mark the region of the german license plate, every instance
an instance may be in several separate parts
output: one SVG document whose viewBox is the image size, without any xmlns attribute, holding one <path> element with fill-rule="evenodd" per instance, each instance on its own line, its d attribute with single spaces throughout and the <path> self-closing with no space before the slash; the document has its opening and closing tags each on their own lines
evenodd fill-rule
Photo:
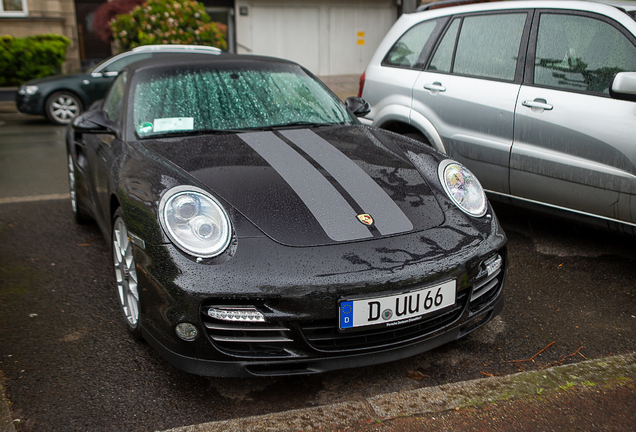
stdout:
<svg viewBox="0 0 636 432">
<path fill-rule="evenodd" d="M 339 321 L 341 330 L 370 326 L 375 326 L 379 325 L 388 326 L 396 325 L 419 320 L 425 315 L 455 304 L 456 298 L 456 281 L 452 280 L 436 286 L 401 294 L 372 298 L 341 301 L 339 308 Z"/>
</svg>

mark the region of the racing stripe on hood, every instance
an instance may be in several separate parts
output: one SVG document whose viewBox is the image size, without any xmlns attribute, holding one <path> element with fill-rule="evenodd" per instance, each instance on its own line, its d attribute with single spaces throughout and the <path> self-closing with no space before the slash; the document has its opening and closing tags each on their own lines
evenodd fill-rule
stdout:
<svg viewBox="0 0 636 432">
<path fill-rule="evenodd" d="M 299 147 L 319 164 L 339 183 L 364 211 L 372 216 L 375 226 L 383 236 L 410 231 L 414 228 L 410 220 L 388 194 L 357 164 L 338 149 L 309 129 L 279 131 L 282 135 Z"/>
<path fill-rule="evenodd" d="M 301 155 L 272 132 L 256 132 L 252 133 L 239 134 L 238 136 L 264 159 L 289 185 L 303 202 L 329 237 L 335 241 L 347 241 L 358 240 L 373 237 L 369 229 L 357 220 L 355 210 L 325 177 Z"/>
</svg>

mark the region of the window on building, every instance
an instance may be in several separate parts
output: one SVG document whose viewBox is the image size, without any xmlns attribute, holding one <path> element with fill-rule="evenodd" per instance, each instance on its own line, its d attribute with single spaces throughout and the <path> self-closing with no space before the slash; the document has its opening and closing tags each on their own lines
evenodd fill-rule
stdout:
<svg viewBox="0 0 636 432">
<path fill-rule="evenodd" d="M 0 16 L 25 16 L 27 13 L 27 5 L 26 0 L 0 0 Z"/>
</svg>

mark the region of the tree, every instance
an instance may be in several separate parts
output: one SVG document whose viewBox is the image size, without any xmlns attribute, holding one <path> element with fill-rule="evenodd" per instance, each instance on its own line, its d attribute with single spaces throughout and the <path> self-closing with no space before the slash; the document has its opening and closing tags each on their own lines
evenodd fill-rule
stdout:
<svg viewBox="0 0 636 432">
<path fill-rule="evenodd" d="M 188 44 L 213 46 L 223 49 L 227 49 L 226 34 L 227 28 L 224 24 L 212 22 L 203 5 L 193 0 L 149 0 L 145 3 L 134 7 L 129 13 L 118 15 L 110 22 L 113 38 L 123 50 L 131 49 L 138 46 L 152 44 Z"/>
</svg>

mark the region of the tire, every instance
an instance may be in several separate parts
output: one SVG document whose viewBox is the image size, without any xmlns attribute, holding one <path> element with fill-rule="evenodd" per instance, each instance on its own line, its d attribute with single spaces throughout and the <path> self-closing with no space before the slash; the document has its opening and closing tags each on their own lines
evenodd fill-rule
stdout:
<svg viewBox="0 0 636 432">
<path fill-rule="evenodd" d="M 410 132 L 408 133 L 402 134 L 407 137 L 420 142 L 428 146 L 432 146 L 431 145 L 427 138 L 421 134 L 417 132 Z"/>
<path fill-rule="evenodd" d="M 76 95 L 70 92 L 64 91 L 54 93 L 47 98 L 45 105 L 45 113 L 48 119 L 53 123 L 59 125 L 67 125 L 83 111 L 82 103 Z"/>
<path fill-rule="evenodd" d="M 132 244 L 128 237 L 128 230 L 123 218 L 123 211 L 119 207 L 114 215 L 112 227 L 111 242 L 112 247 L 113 267 L 118 300 L 127 327 L 130 333 L 137 339 L 142 339 L 140 320 L 140 306 L 137 275 L 134 257 L 132 251 Z"/>
<path fill-rule="evenodd" d="M 79 204 L 79 195 L 77 191 L 76 177 L 77 169 L 72 155 L 68 152 L 68 171 L 69 191 L 70 193 L 72 210 L 75 221 L 79 224 L 84 224 L 89 223 L 91 219 L 89 215 L 83 210 L 81 208 Z"/>
</svg>

